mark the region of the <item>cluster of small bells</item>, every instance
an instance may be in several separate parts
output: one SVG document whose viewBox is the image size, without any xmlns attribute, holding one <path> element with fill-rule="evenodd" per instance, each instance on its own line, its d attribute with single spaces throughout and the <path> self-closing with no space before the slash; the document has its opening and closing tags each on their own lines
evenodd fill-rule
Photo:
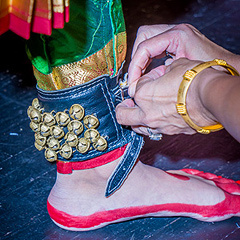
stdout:
<svg viewBox="0 0 240 240">
<path fill-rule="evenodd" d="M 35 132 L 35 147 L 40 151 L 45 149 L 45 157 L 48 161 L 53 162 L 57 160 L 57 155 L 60 154 L 64 158 L 69 160 L 72 156 L 74 147 L 77 151 L 83 154 L 90 150 L 94 148 L 99 151 L 104 151 L 107 147 L 107 142 L 105 138 L 99 134 L 99 133 L 96 129 L 99 125 L 99 120 L 93 115 L 86 115 L 85 117 L 84 109 L 81 105 L 77 104 L 73 104 L 70 109 L 63 112 L 58 112 L 56 113 L 53 111 L 49 113 L 44 111 L 41 107 L 37 98 L 32 101 L 32 106 L 28 107 L 27 113 L 31 121 L 30 125 L 31 129 Z M 84 125 L 86 129 L 84 132 Z M 82 137 L 79 136 L 82 134 Z"/>
</svg>

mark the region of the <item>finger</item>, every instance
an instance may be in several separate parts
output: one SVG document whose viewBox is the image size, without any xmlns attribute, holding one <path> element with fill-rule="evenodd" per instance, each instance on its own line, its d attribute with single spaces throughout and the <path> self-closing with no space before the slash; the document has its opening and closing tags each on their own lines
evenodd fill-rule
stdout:
<svg viewBox="0 0 240 240">
<path fill-rule="evenodd" d="M 164 75 L 166 70 L 166 66 L 165 65 L 161 65 L 153 69 L 148 73 L 144 76 L 148 76 L 149 78 L 156 79 Z"/>
<path fill-rule="evenodd" d="M 148 135 L 147 128 L 142 126 L 134 126 L 133 125 L 132 130 L 137 133 L 142 135 L 146 135 L 147 136 Z"/>
<path fill-rule="evenodd" d="M 121 104 L 122 106 L 129 107 L 135 107 L 135 104 L 133 100 L 131 99 L 125 99 Z"/>
<path fill-rule="evenodd" d="M 174 60 L 175 59 L 170 58 L 165 61 L 165 66 L 168 66 L 172 64 Z"/>
<path fill-rule="evenodd" d="M 143 125 L 142 122 L 142 112 L 140 108 L 138 106 L 130 107 L 127 105 L 129 104 L 124 101 L 116 106 L 116 116 L 118 123 L 123 125 L 130 126 Z"/>
<path fill-rule="evenodd" d="M 202 36 L 202 33 L 192 25 L 190 24 L 184 24 L 187 26 L 194 32 L 198 34 L 201 34 Z"/>
<path fill-rule="evenodd" d="M 182 65 L 182 66 L 187 64 L 191 61 L 189 59 L 185 58 L 180 58 L 172 61 L 170 61 L 166 63 L 165 61 L 166 68 L 165 73 L 167 73 L 174 69 L 176 67 Z"/>
<path fill-rule="evenodd" d="M 132 82 L 134 83 L 129 84 L 128 91 L 129 96 L 133 98 L 135 94 L 137 88 L 141 87 L 144 84 L 148 81 L 152 80 L 153 78 L 151 77 L 155 74 L 151 74 L 150 73 L 146 74 L 141 77 L 136 81 Z"/>
<path fill-rule="evenodd" d="M 159 130 L 155 129 L 145 126 L 134 126 L 133 125 L 132 130 L 140 134 L 147 136 L 149 136 L 153 134 L 160 134 L 161 132 Z"/>
<path fill-rule="evenodd" d="M 150 25 L 142 26 L 138 29 L 138 30 L 136 38 L 134 44 L 132 52 L 131 57 L 133 57 L 139 44 L 144 41 L 155 36 L 173 28 L 176 25 L 161 24 L 159 25 L 154 25 L 148 26 Z"/>
<path fill-rule="evenodd" d="M 156 36 L 146 40 L 140 44 L 139 44 L 131 61 L 129 66 L 128 73 L 128 79 L 129 83 L 131 83 L 135 81 L 142 75 L 142 71 L 145 69 L 147 64 L 149 60 L 150 59 L 162 54 L 162 53 L 166 51 L 166 50 L 172 53 L 175 53 L 178 44 L 174 44 L 175 39 L 178 37 L 175 31 L 168 31 Z"/>
<path fill-rule="evenodd" d="M 129 96 L 134 97 L 137 88 L 143 87 L 141 86 L 146 83 L 146 81 L 154 80 L 164 75 L 167 67 L 164 64 L 153 69 L 149 72 L 141 77 L 136 81 L 129 85 L 128 92 Z"/>
</svg>

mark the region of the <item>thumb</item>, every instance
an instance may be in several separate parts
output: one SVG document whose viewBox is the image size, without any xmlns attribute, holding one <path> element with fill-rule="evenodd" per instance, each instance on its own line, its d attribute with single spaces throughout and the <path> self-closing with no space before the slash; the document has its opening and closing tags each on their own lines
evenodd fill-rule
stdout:
<svg viewBox="0 0 240 240">
<path fill-rule="evenodd" d="M 142 113 L 141 109 L 137 106 L 135 104 L 132 99 L 128 99 L 126 100 L 125 100 L 121 103 L 117 105 L 116 110 L 116 117 L 119 124 L 125 125 L 129 126 L 140 125 L 141 121 L 141 117 Z"/>
</svg>

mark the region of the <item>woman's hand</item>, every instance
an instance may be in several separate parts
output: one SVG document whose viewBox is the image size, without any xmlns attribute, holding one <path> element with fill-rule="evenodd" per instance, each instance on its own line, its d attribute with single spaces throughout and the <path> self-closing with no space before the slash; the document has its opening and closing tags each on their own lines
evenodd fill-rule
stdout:
<svg viewBox="0 0 240 240">
<path fill-rule="evenodd" d="M 145 71 L 151 60 L 156 57 L 161 57 L 166 54 L 166 51 L 172 55 L 173 59 L 167 60 L 167 65 L 179 58 L 187 58 L 191 60 L 209 61 L 216 58 L 223 59 L 237 68 L 238 61 L 235 61 L 236 55 L 235 55 L 214 43 L 208 39 L 195 28 L 188 24 L 181 24 L 179 25 L 161 25 L 143 26 L 139 28 L 132 52 L 132 59 L 128 69 L 129 92 L 130 97 L 134 97 L 136 86 L 139 79 Z"/>
<path fill-rule="evenodd" d="M 149 126 L 154 134 L 161 133 L 169 134 L 169 135 L 182 133 L 189 134 L 197 133 L 197 132 L 187 125 L 180 115 L 176 112 L 176 105 L 179 86 L 182 80 L 182 77 L 186 71 L 200 63 L 200 61 L 190 61 L 190 60 L 181 58 L 181 59 L 175 61 L 167 67 L 165 66 L 161 66 L 153 70 L 139 79 L 136 83 L 136 91 L 134 96 L 134 100 L 128 99 L 119 104 L 116 109 L 116 113 L 117 119 L 120 124 L 131 126 L 133 130 L 140 134 L 149 135 L 147 129 Z M 202 103 L 199 90 L 203 88 L 206 81 L 200 81 L 196 78 L 200 78 L 202 74 L 213 74 L 220 71 L 212 69 L 206 69 L 196 76 L 189 89 L 187 97 L 187 109 L 192 120 L 200 126 L 204 126 L 214 124 L 216 120 L 212 114 L 205 109 Z"/>
</svg>

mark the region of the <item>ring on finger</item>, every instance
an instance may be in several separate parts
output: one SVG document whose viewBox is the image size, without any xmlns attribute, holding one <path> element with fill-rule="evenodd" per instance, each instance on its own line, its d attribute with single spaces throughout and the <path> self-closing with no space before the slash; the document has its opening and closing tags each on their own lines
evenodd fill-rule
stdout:
<svg viewBox="0 0 240 240">
<path fill-rule="evenodd" d="M 162 138 L 162 134 L 160 133 L 154 134 L 151 129 L 152 128 L 147 127 L 147 132 L 148 130 L 150 140 L 160 141 Z"/>
</svg>

